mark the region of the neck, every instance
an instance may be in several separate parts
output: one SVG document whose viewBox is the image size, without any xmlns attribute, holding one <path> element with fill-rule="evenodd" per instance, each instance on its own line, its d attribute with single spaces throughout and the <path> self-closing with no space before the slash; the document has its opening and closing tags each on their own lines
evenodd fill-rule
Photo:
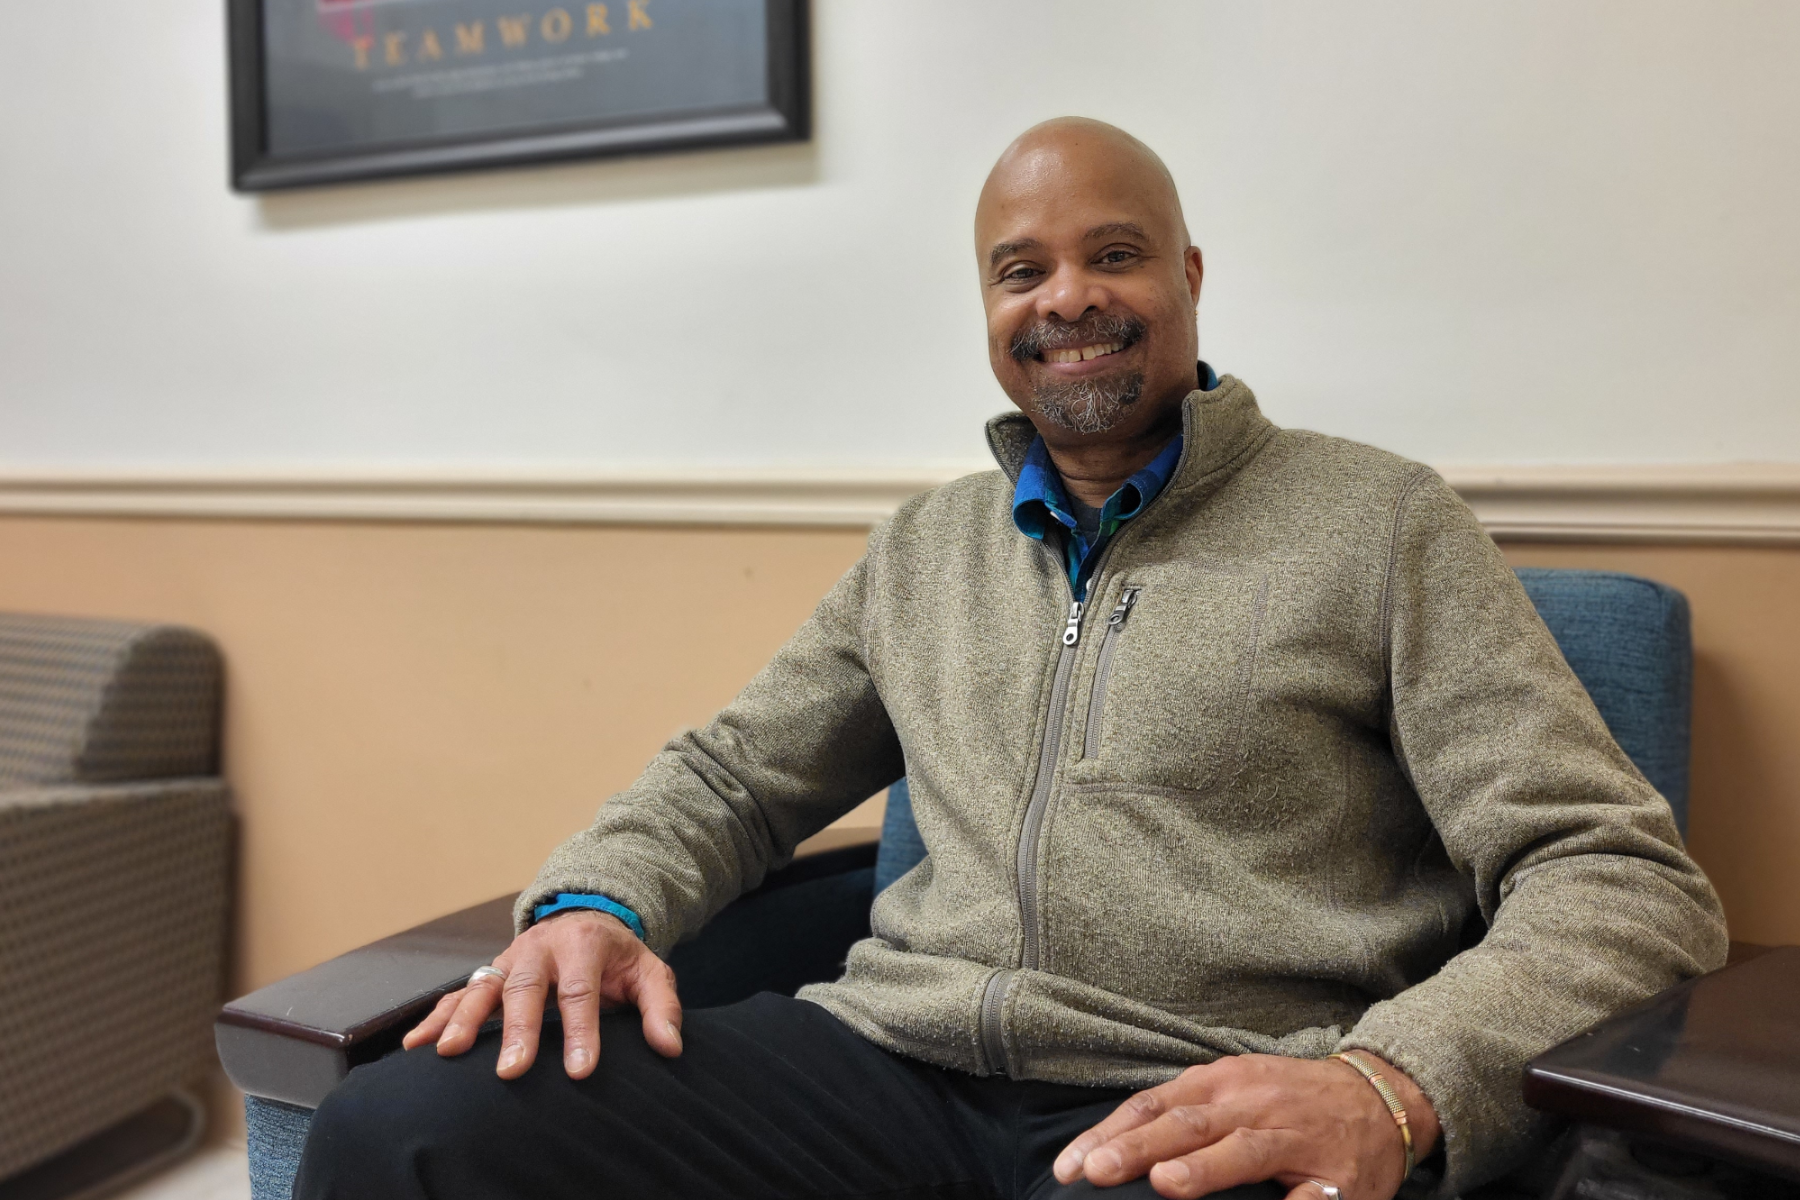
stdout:
<svg viewBox="0 0 1800 1200">
<path fill-rule="evenodd" d="M 1042 431 L 1046 448 L 1067 490 L 1090 507 L 1101 507 L 1133 474 L 1154 460 L 1181 430 L 1181 405 L 1177 403 L 1168 405 L 1147 427 L 1130 432 L 1114 431 L 1096 435 L 1081 435 L 1058 429 Z"/>
</svg>

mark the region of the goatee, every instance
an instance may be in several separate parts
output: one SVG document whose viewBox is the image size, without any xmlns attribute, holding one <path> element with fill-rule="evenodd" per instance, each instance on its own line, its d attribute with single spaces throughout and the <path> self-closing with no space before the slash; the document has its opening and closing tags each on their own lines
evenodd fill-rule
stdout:
<svg viewBox="0 0 1800 1200">
<path fill-rule="evenodd" d="M 1034 392 L 1037 412 L 1053 425 L 1079 434 L 1094 434 L 1108 430 L 1118 423 L 1142 395 L 1144 379 L 1141 371 L 1133 371 L 1106 377 L 1040 385 Z"/>
<path fill-rule="evenodd" d="M 1101 377 L 1042 383 L 1034 391 L 1035 408 L 1044 419 L 1061 428 L 1081 434 L 1101 433 L 1115 426 L 1142 394 L 1144 381 L 1142 371 L 1134 370 Z M 1016 333 L 1008 349 L 1015 361 L 1040 360 L 1047 351 L 1118 342 L 1123 350 L 1138 341 L 1146 331 L 1144 321 L 1125 313 L 1093 312 L 1072 323 L 1055 320 L 1041 321 Z"/>
</svg>

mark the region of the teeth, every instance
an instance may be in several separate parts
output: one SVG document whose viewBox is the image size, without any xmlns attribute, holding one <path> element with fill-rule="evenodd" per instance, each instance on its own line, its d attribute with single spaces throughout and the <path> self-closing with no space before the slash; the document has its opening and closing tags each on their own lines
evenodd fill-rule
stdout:
<svg viewBox="0 0 1800 1200">
<path fill-rule="evenodd" d="M 1117 352 L 1123 348 L 1123 343 L 1115 343 L 1095 344 L 1078 348 L 1062 349 L 1047 351 L 1044 356 L 1046 361 L 1054 363 L 1072 363 L 1091 360 L 1095 358 Z"/>
</svg>

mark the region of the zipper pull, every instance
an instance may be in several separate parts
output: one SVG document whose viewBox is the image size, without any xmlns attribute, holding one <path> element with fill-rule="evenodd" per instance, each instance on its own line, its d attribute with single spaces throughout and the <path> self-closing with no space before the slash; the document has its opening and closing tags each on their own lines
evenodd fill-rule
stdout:
<svg viewBox="0 0 1800 1200">
<path fill-rule="evenodd" d="M 1108 618 L 1107 626 L 1116 628 L 1124 622 L 1130 610 L 1135 604 L 1140 588 L 1136 587 L 1127 587 L 1123 592 L 1117 605 Z"/>
<path fill-rule="evenodd" d="M 1064 646 L 1074 646 L 1078 641 L 1080 634 L 1080 623 L 1084 608 L 1084 603 L 1075 600 L 1071 605 L 1061 640 Z"/>
</svg>

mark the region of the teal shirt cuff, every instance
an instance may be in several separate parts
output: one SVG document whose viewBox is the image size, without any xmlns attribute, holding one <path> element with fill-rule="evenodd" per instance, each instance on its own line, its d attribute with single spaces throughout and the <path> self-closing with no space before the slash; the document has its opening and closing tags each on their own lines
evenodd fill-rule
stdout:
<svg viewBox="0 0 1800 1200">
<path fill-rule="evenodd" d="M 613 915 L 622 921 L 641 942 L 647 939 L 641 919 L 633 910 L 603 895 L 593 894 L 563 893 L 557 895 L 555 901 L 537 906 L 533 913 L 534 921 L 540 921 L 556 913 L 577 908 L 592 909 Z"/>
</svg>

